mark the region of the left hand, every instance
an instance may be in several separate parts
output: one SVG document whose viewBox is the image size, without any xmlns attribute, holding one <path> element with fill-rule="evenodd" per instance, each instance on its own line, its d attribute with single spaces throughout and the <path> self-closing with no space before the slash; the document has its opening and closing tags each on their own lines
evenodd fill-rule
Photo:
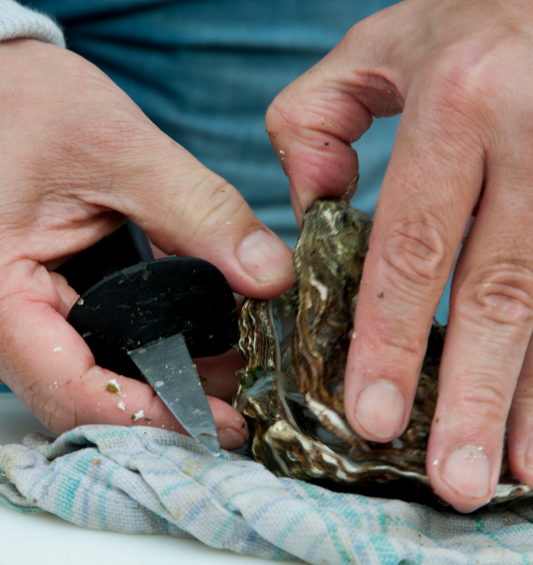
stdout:
<svg viewBox="0 0 533 565">
<path fill-rule="evenodd" d="M 407 426 L 431 323 L 472 213 L 477 217 L 464 245 L 454 276 L 447 338 L 441 364 L 438 403 L 429 438 L 427 472 L 435 492 L 461 512 L 469 512 L 489 502 L 498 484 L 507 419 L 510 468 L 517 478 L 533 487 L 533 348 L 527 348 L 533 331 L 533 18 L 532 2 L 515 0 L 406 0 L 355 25 L 329 55 L 280 94 L 267 113 L 267 130 L 290 181 L 293 204 L 299 220 L 312 201 L 325 195 L 351 197 L 350 186 L 358 171 L 357 157 L 351 146 L 370 126 L 373 119 L 403 112 L 393 152 L 380 194 L 355 317 L 356 339 L 352 340 L 346 374 L 345 414 L 356 432 L 366 439 L 384 442 L 399 436 Z"/>
<path fill-rule="evenodd" d="M 223 272 L 235 293 L 266 298 L 278 295 L 291 285 L 293 278 L 290 249 L 258 220 L 236 189 L 196 160 L 188 151 L 163 134 L 105 74 L 75 53 L 39 41 L 24 39 L 0 43 L 0 233 L 0 374 L 12 390 L 51 431 L 58 433 L 84 424 L 147 425 L 184 431 L 151 387 L 98 366 L 84 339 L 64 320 L 78 296 L 63 277 L 52 271 L 64 260 L 90 246 L 116 230 L 129 217 L 142 227 L 150 239 L 167 254 L 193 255 L 211 262 Z M 198 365 L 223 448 L 241 448 L 249 436 L 243 416 L 218 397 L 228 400 L 235 384 L 234 369 L 241 359 L 230 352 L 221 364 L 206 360 Z M 120 384 L 122 397 L 106 390 L 107 381 L 114 379 Z M 141 408 L 149 420 L 131 420 Z"/>
</svg>

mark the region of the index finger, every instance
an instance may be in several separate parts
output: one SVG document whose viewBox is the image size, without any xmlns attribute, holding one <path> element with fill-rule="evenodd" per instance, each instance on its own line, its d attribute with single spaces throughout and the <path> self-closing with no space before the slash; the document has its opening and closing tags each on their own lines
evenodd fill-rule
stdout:
<svg viewBox="0 0 533 565">
<path fill-rule="evenodd" d="M 365 261 L 354 326 L 357 337 L 351 343 L 346 374 L 345 401 L 346 415 L 350 423 L 359 434 L 370 440 L 387 441 L 397 437 L 407 427 L 431 324 L 454 263 L 466 226 L 479 195 L 483 179 L 483 156 L 476 139 L 467 139 L 463 121 L 456 116 L 444 115 L 429 123 L 426 114 L 438 115 L 438 108 L 432 107 L 430 93 L 423 101 L 410 99 L 404 110 L 391 158 L 381 191 L 375 216 L 369 251 Z"/>
<path fill-rule="evenodd" d="M 374 117 L 394 116 L 401 111 L 403 101 L 395 85 L 384 76 L 363 71 L 359 74 L 352 72 L 351 65 L 356 64 L 345 57 L 345 53 L 353 53 L 355 47 L 352 34 L 345 37 L 333 51 L 306 73 L 296 80 L 277 96 L 268 109 L 266 117 L 267 132 L 289 181 L 292 203 L 297 220 L 300 224 L 305 211 L 315 199 L 335 196 L 349 201 L 356 190 L 359 178 L 359 163 L 357 154 L 351 144 L 359 139 L 371 125 Z M 365 55 L 364 68 L 370 67 L 373 57 Z M 355 35 L 357 43 L 365 41 L 361 36 Z"/>
</svg>

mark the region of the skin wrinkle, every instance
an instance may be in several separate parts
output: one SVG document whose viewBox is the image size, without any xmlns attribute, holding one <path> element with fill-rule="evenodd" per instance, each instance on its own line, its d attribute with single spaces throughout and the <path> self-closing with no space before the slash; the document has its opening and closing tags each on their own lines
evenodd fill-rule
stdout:
<svg viewBox="0 0 533 565">
<path fill-rule="evenodd" d="M 78 407 L 77 402 L 74 401 L 70 403 L 69 410 L 71 413 L 69 417 L 67 411 L 67 416 L 71 419 L 72 423 L 72 429 L 79 426 L 80 424 L 79 423 L 80 419 L 78 413 Z"/>
<path fill-rule="evenodd" d="M 414 283 L 419 283 L 416 277 L 428 279 L 448 277 L 448 271 L 456 254 L 446 236 L 449 231 L 447 224 L 453 224 L 452 218 L 441 217 L 434 215 L 429 207 L 423 202 L 417 200 L 417 205 L 413 207 L 413 198 L 420 189 L 413 187 L 417 184 L 423 185 L 424 174 L 420 174 L 420 181 L 416 180 L 418 175 L 409 174 L 409 180 L 416 182 L 406 185 L 402 178 L 395 178 L 395 185 L 402 187 L 400 208 L 405 210 L 401 222 L 385 226 L 383 238 L 387 243 L 387 247 L 381 250 L 381 256 L 397 271 Z M 440 191 L 444 202 L 443 209 L 450 209 L 446 192 Z M 409 268 L 403 268 L 399 260 L 405 261 Z M 428 267 L 415 269 L 417 263 Z"/>
<path fill-rule="evenodd" d="M 466 418 L 458 418 L 459 411 L 454 409 L 443 408 L 442 404 L 437 404 L 432 424 L 432 428 L 438 425 L 439 433 L 445 435 L 459 435 L 461 443 L 471 443 L 476 444 L 476 437 L 480 432 L 483 434 L 487 431 L 487 427 L 490 423 L 490 434 L 496 433 L 501 434 L 499 423 L 496 418 L 488 419 L 485 418 L 485 412 L 480 402 L 474 405 L 479 411 L 471 410 L 471 405 L 464 401 L 461 405 L 461 409 L 467 411 Z M 460 395 L 456 396 L 460 401 Z"/>
<path fill-rule="evenodd" d="M 498 428 L 505 419 L 508 413 L 514 389 L 514 379 L 510 378 L 504 381 L 504 387 L 500 378 L 501 368 L 501 361 L 497 351 L 493 356 L 488 351 L 483 363 L 472 366 L 472 362 L 463 366 L 460 372 L 454 375 L 453 384 L 453 408 L 448 410 L 449 414 L 461 414 L 462 426 L 472 426 L 485 432 L 484 427 L 489 422 Z M 508 355 L 524 353 L 519 351 L 508 351 Z M 517 377 L 521 367 L 515 367 Z M 453 417 L 448 417 L 447 421 L 453 421 Z M 449 388 L 451 383 L 447 383 Z"/>
<path fill-rule="evenodd" d="M 181 225 L 178 223 L 177 233 L 179 234 L 179 241 L 189 244 L 197 239 L 199 230 L 209 223 L 214 213 L 220 214 L 221 208 L 226 208 L 227 204 L 232 202 L 229 193 L 233 193 L 235 189 L 223 179 L 219 177 L 216 179 L 218 183 L 214 183 L 212 178 L 208 177 L 202 182 L 197 181 L 200 191 L 203 183 L 208 187 L 213 187 L 202 202 L 201 208 L 194 201 L 195 197 L 193 193 L 185 197 L 185 205 L 183 209 L 188 210 L 192 209 L 195 213 L 195 220 L 192 231 L 189 225 L 189 229 L 186 234 L 181 230 Z M 217 203 L 214 199 L 219 198 L 224 194 L 222 201 Z M 165 224 L 165 228 L 168 230 L 169 226 Z M 168 220 L 174 219 L 169 215 Z M 212 203 L 211 207 L 206 205 Z M 225 222 L 226 214 L 223 219 Z M 164 252 L 167 249 L 162 248 Z M 229 218 L 233 217 L 232 213 Z"/>
<path fill-rule="evenodd" d="M 392 117 L 402 112 L 405 102 L 394 82 L 387 78 L 387 70 L 380 70 L 369 70 L 360 69 L 353 72 L 348 80 L 350 81 L 349 88 L 343 88 L 340 82 L 337 87 L 345 95 L 352 99 L 351 107 L 361 106 L 370 116 L 375 118 Z M 370 127 L 372 120 L 367 128 L 363 131 L 365 131 Z M 367 101 L 363 101 L 363 97 L 367 98 Z M 368 94 L 369 88 L 372 95 Z M 352 141 L 357 141 L 360 136 Z"/>
<path fill-rule="evenodd" d="M 368 342 L 367 348 L 371 344 L 373 345 L 378 344 L 377 351 L 388 349 L 398 351 L 400 355 L 391 354 L 390 357 L 393 361 L 388 365 L 389 369 L 382 372 L 391 380 L 389 375 L 394 375 L 398 367 L 397 360 L 400 358 L 410 357 L 414 359 L 419 359 L 425 353 L 427 346 L 427 341 L 421 339 L 416 343 L 410 339 L 406 339 L 403 333 L 400 331 L 390 334 L 387 334 L 385 338 L 378 332 L 373 333 L 375 337 L 369 336 L 363 343 Z M 375 377 L 375 376 L 372 377 L 372 381 Z"/>
<path fill-rule="evenodd" d="M 381 307 L 385 307 L 390 310 L 392 308 L 391 301 L 394 301 L 394 306 L 405 313 L 401 320 L 404 325 L 409 318 L 413 307 L 417 307 L 421 304 L 427 304 L 432 300 L 433 288 L 429 288 L 425 286 L 421 288 L 414 286 L 408 278 L 398 278 L 394 267 L 389 268 L 383 274 L 384 280 L 382 287 L 386 294 L 387 301 L 383 303 Z M 440 288 L 443 290 L 447 282 L 447 278 L 443 276 Z M 438 305 L 438 301 L 434 299 L 434 309 L 436 312 Z M 379 305 L 381 301 L 377 301 L 376 305 Z M 416 324 L 420 324 L 417 319 Z"/>
<path fill-rule="evenodd" d="M 339 135 L 338 129 L 329 128 L 324 124 L 333 123 L 340 125 L 340 122 L 334 118 L 324 118 L 329 113 L 336 114 L 330 109 L 331 101 L 327 103 L 320 101 L 320 107 L 316 108 L 312 106 L 314 99 L 300 100 L 301 108 L 305 108 L 305 113 L 300 115 L 296 121 L 291 111 L 284 111 L 278 104 L 274 103 L 269 106 L 266 120 L 268 124 L 271 120 L 269 114 L 274 111 L 278 114 L 280 124 L 284 124 L 284 130 L 279 132 L 275 128 L 267 127 L 267 131 L 271 136 L 286 131 L 290 131 L 290 137 L 297 138 L 300 143 L 305 140 L 316 141 L 316 137 L 312 134 L 319 133 L 334 138 L 348 145 L 354 142 L 370 127 L 372 120 L 366 107 L 358 101 L 357 103 L 368 116 L 368 126 L 360 133 L 352 133 L 348 130 Z M 338 105 L 344 107 L 349 105 L 342 99 L 349 95 L 348 90 L 340 93 Z M 314 148 L 315 144 L 311 142 L 310 147 Z M 313 119 L 307 119 L 308 116 Z M 335 90 L 336 94 L 339 90 Z"/>
<path fill-rule="evenodd" d="M 464 316 L 468 308 L 468 304 L 477 305 L 475 312 L 479 313 L 483 318 L 496 324 L 527 327 L 533 326 L 532 314 L 533 306 L 533 270 L 528 259 L 531 254 L 530 246 L 527 238 L 518 241 L 512 234 L 507 235 L 495 233 L 493 236 L 500 242 L 509 241 L 504 247 L 505 255 L 497 249 L 489 254 L 485 253 L 484 260 L 473 273 L 470 268 L 468 276 L 460 274 L 466 272 L 468 265 L 472 260 L 471 253 L 471 240 L 466 242 L 458 266 L 458 277 L 457 284 L 461 283 L 457 291 L 453 287 L 450 302 L 454 308 L 459 308 Z M 501 308 L 506 305 L 515 305 L 516 315 Z M 490 296 L 502 298 L 498 302 L 490 304 Z M 474 225 L 471 231 L 472 238 L 476 236 L 476 226 Z M 479 211 L 482 218 L 486 206 Z"/>
<path fill-rule="evenodd" d="M 498 284 L 499 292 L 484 292 L 482 286 L 475 295 L 475 301 L 481 306 L 481 314 L 485 320 L 494 322 L 499 326 L 524 327 L 530 330 L 533 325 L 533 309 L 531 295 L 525 291 L 518 291 L 510 285 L 502 284 Z"/>
<path fill-rule="evenodd" d="M 424 281 L 428 282 L 438 280 L 448 276 L 448 267 L 454 255 L 446 240 L 431 221 L 410 221 L 408 225 L 390 227 L 391 234 L 387 236 L 387 246 L 382 252 L 382 257 L 391 268 L 403 278 L 408 280 L 414 285 L 419 285 Z"/>
<path fill-rule="evenodd" d="M 476 420 L 475 416 L 483 415 L 483 419 L 487 421 L 499 422 L 507 416 L 509 410 L 510 404 L 508 391 L 502 392 L 495 382 L 492 375 L 488 373 L 484 375 L 479 375 L 475 382 L 469 379 L 467 388 L 460 389 L 461 377 L 456 377 L 457 397 L 457 402 L 455 407 L 457 411 L 467 413 L 470 420 Z"/>
<path fill-rule="evenodd" d="M 91 216 L 87 214 L 85 219 L 79 218 L 79 229 L 74 230 L 67 218 L 54 218 L 50 213 L 44 216 L 37 216 L 30 226 L 27 233 L 35 243 L 26 250 L 27 257 L 38 262 L 43 262 L 63 257 L 70 256 L 110 235 L 124 223 L 125 219 L 121 214 L 111 211 L 107 211 Z M 49 231 L 54 231 L 55 237 L 51 242 L 48 236 Z"/>
<path fill-rule="evenodd" d="M 36 414 L 36 403 L 37 395 L 34 390 L 34 386 L 33 385 L 29 386 L 23 386 L 22 390 L 17 395 L 20 399 L 29 409 L 33 414 Z"/>
<path fill-rule="evenodd" d="M 355 110 L 354 106 L 358 106 L 357 110 L 367 117 L 363 126 L 356 131 L 350 131 L 350 127 L 345 127 L 340 121 L 334 117 L 337 112 L 331 110 L 332 103 L 331 102 L 324 108 L 320 108 L 318 111 L 309 106 L 309 101 L 306 105 L 309 115 L 322 115 L 317 124 L 314 119 L 306 123 L 305 119 L 302 129 L 308 129 L 310 132 L 327 133 L 342 142 L 346 145 L 350 145 L 360 139 L 372 124 L 372 114 L 364 104 L 356 97 L 350 93 L 351 88 L 341 90 L 338 83 L 336 86 L 331 86 L 338 95 L 335 103 L 343 109 L 346 107 L 350 107 Z M 336 128 L 330 127 L 330 124 L 336 123 Z M 354 100 L 349 103 L 346 98 Z M 346 124 L 351 125 L 347 119 Z M 333 116 L 327 116 L 330 112 Z"/>
<path fill-rule="evenodd" d="M 54 397 L 53 393 L 56 385 L 48 385 L 52 386 L 52 390 L 48 390 L 48 393 L 44 393 L 44 398 L 41 402 L 40 407 L 37 407 L 39 403 L 39 398 L 40 397 L 36 396 L 34 404 L 37 413 L 42 413 L 47 415 L 43 423 L 45 427 L 49 429 L 54 430 L 55 426 L 53 425 L 57 412 L 57 401 Z"/>
<path fill-rule="evenodd" d="M 80 122 L 76 120 L 76 115 L 71 117 L 67 111 L 62 112 L 58 119 L 52 120 L 51 127 L 59 132 L 68 131 L 68 137 L 57 138 L 56 145 L 60 150 L 56 154 L 66 155 L 70 165 L 74 164 L 80 167 L 85 173 L 90 182 L 95 174 L 99 176 L 103 174 L 101 170 L 92 171 L 90 166 L 93 162 L 114 160 L 117 154 L 121 154 L 125 147 L 140 154 L 151 149 L 150 140 L 152 136 L 148 130 L 138 125 L 131 127 L 131 114 L 136 112 L 122 112 L 123 116 L 120 120 L 117 116 L 104 109 L 103 116 Z M 130 157 L 118 166 L 123 166 L 127 169 L 143 170 L 144 166 L 142 159 L 139 163 L 134 162 Z M 101 104 L 95 104 L 95 111 L 100 111 Z M 107 170 L 102 178 L 108 178 Z M 75 175 L 76 182 L 80 176 Z M 71 111 L 75 113 L 75 107 Z"/>
<path fill-rule="evenodd" d="M 356 154 L 349 144 L 345 143 L 327 129 L 320 127 L 313 129 L 302 125 L 303 120 L 299 120 L 292 127 L 296 129 L 299 136 L 298 145 L 310 150 L 305 153 L 305 158 L 294 162 L 292 156 L 294 148 L 281 163 L 284 169 L 292 170 L 289 182 L 291 189 L 291 200 L 296 199 L 296 193 L 293 188 L 294 181 L 303 177 L 303 181 L 308 190 L 300 190 L 299 194 L 310 191 L 315 197 L 325 196 L 326 188 L 330 194 L 334 189 L 341 194 L 355 175 L 353 169 L 353 159 L 357 162 Z M 284 131 L 291 131 L 292 112 L 279 111 L 278 106 L 272 106 L 266 119 L 267 129 L 276 150 L 283 149 L 284 144 L 275 143 L 277 136 L 285 135 Z M 338 167 L 331 160 L 336 146 L 341 146 L 342 155 L 342 161 L 349 161 L 342 174 L 344 181 L 338 181 L 340 163 L 336 160 Z M 308 196 L 301 205 L 298 200 L 295 208 L 299 222 L 301 222 L 300 209 L 305 209 L 310 204 Z M 324 146 L 324 140 L 329 140 L 330 146 Z M 327 169 L 323 166 L 326 162 L 330 163 Z M 295 137 L 297 133 L 292 133 L 289 138 Z M 316 133 L 320 134 L 320 139 L 316 138 Z"/>
<path fill-rule="evenodd" d="M 3 265 L 6 272 L 5 278 L 8 282 L 0 287 L 0 304 L 15 298 L 20 295 L 27 295 L 25 300 L 30 301 L 34 301 L 46 309 L 49 305 L 53 308 L 58 305 L 59 296 L 53 287 L 52 291 L 47 284 L 46 289 L 41 285 L 39 289 L 43 296 L 35 295 L 33 282 L 15 285 L 11 284 L 10 280 L 17 277 L 19 269 L 31 280 L 37 275 L 41 276 L 39 270 L 42 269 L 46 272 L 43 266 L 35 262 L 30 259 L 26 259 L 22 265 L 19 264 L 23 261 L 13 261 L 11 265 Z M 13 290 L 6 292 L 6 286 L 13 287 Z M 51 281 L 50 280 L 47 272 L 45 282 Z M 0 314 L 8 309 L 0 310 Z M 12 272 L 17 270 L 17 274 Z"/>
<path fill-rule="evenodd" d="M 463 162 L 467 160 L 473 164 L 484 160 L 486 151 L 479 135 L 473 135 L 472 116 L 466 115 L 467 109 L 462 109 L 449 103 L 446 99 L 448 92 L 442 92 L 445 87 L 432 85 L 435 91 L 430 103 L 425 97 L 422 101 L 417 98 L 413 100 L 409 99 L 404 112 L 405 119 L 409 118 L 411 125 L 407 134 L 417 141 L 416 145 L 422 146 L 426 152 L 433 152 L 437 160 L 453 163 Z M 441 85 L 446 80 L 441 77 L 436 82 Z M 448 176 L 453 170 L 447 172 Z M 418 110 L 419 105 L 423 110 Z M 450 145 L 449 140 L 454 140 Z"/>
<path fill-rule="evenodd" d="M 324 131 L 323 127 L 312 127 L 302 126 L 299 123 L 299 128 L 297 142 L 302 145 L 312 150 L 317 151 L 319 150 L 323 152 L 324 148 L 322 139 L 318 140 L 315 135 L 318 131 L 323 136 L 324 139 L 329 140 L 329 143 L 336 142 L 345 143 L 335 135 L 328 131 Z M 275 138 L 276 134 L 269 130 L 268 133 L 271 137 Z M 284 122 L 283 112 L 279 112 L 280 117 Z M 297 136 L 291 135 L 288 137 L 295 139 Z M 284 161 L 281 166 L 287 166 Z M 290 157 L 290 155 L 286 155 L 286 159 Z"/>
<path fill-rule="evenodd" d="M 66 319 L 70 310 L 79 297 L 79 294 L 74 289 L 69 286 L 65 277 L 55 272 L 49 272 L 50 279 L 56 290 L 60 298 L 60 306 L 58 312 Z"/>
</svg>

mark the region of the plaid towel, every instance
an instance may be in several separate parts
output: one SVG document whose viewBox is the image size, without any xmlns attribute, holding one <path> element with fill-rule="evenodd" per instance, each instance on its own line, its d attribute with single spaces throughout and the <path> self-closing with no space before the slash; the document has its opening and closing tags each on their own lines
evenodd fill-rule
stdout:
<svg viewBox="0 0 533 565">
<path fill-rule="evenodd" d="M 0 448 L 0 500 L 10 507 L 25 512 L 47 511 L 73 523 L 87 528 L 133 534 L 166 534 L 183 538 L 195 538 L 212 547 L 275 560 L 298 558 L 311 564 L 470 564 L 533 564 L 533 501 L 518 502 L 504 509 L 480 511 L 473 515 L 464 515 L 432 509 L 421 505 L 333 492 L 296 480 L 279 478 L 246 457 L 226 452 L 219 458 L 214 458 L 191 439 L 173 432 L 145 427 L 90 426 L 78 427 L 53 440 L 37 434 L 27 435 L 22 445 L 12 444 Z"/>
</svg>

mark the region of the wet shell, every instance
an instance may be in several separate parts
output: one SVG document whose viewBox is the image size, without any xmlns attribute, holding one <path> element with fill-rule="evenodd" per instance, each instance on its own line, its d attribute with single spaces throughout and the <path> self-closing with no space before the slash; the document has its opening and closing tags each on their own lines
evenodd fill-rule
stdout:
<svg viewBox="0 0 533 565">
<path fill-rule="evenodd" d="M 425 470 L 427 440 L 437 398 L 438 367 L 445 337 L 445 328 L 435 322 L 431 330 L 409 426 L 399 438 L 385 444 L 366 441 L 353 431 L 344 417 L 344 373 L 364 260 L 367 251 L 372 222 L 369 216 L 337 200 L 315 201 L 306 215 L 294 253 L 294 261 L 298 282 L 293 290 L 275 301 L 247 300 L 241 311 L 239 350 L 247 361 L 247 367 L 233 405 L 245 415 L 251 428 L 250 450 L 253 456 L 279 475 L 317 482 L 342 490 L 442 504 L 432 493 Z M 509 474 L 505 453 L 500 483 L 491 504 L 496 504 L 532 495 L 531 490 Z"/>
</svg>

